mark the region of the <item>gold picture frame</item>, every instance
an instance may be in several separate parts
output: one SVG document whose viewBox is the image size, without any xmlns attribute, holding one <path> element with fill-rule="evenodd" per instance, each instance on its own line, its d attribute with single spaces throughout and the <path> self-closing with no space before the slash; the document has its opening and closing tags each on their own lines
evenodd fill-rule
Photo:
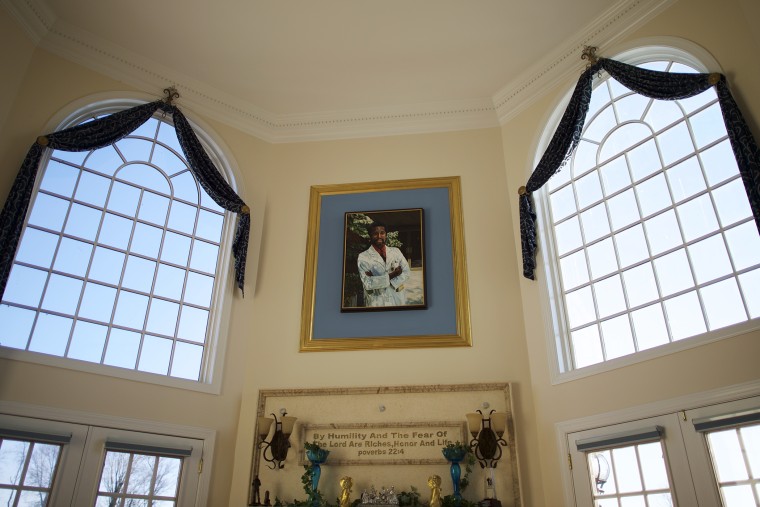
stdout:
<svg viewBox="0 0 760 507">
<path fill-rule="evenodd" d="M 312 186 L 310 192 L 309 215 L 302 304 L 300 351 L 326 351 L 471 346 L 469 302 L 461 198 L 460 177 L 433 178 Z M 343 269 L 344 213 L 357 209 L 400 209 L 423 208 L 425 215 L 425 249 L 428 253 L 426 264 L 428 308 L 416 311 L 356 312 L 341 312 Z"/>
</svg>

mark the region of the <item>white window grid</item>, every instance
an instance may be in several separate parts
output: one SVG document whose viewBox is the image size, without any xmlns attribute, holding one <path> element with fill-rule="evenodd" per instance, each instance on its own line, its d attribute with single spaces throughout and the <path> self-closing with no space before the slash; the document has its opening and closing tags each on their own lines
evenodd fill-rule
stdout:
<svg viewBox="0 0 760 507">
<path fill-rule="evenodd" d="M 738 507 L 748 505 L 760 506 L 760 424 L 754 424 L 740 427 L 709 432 L 705 436 L 707 440 L 716 480 L 724 507 Z"/>
<path fill-rule="evenodd" d="M 548 186 L 548 203 L 554 244 L 558 252 L 559 283 L 565 306 L 566 327 L 569 331 L 568 346 L 573 366 L 579 368 L 700 334 L 760 316 L 760 302 L 751 289 L 760 279 L 760 255 L 757 248 L 750 261 L 743 258 L 738 266 L 734 249 L 738 232 L 746 245 L 758 246 L 758 235 L 748 204 L 742 207 L 746 211 L 742 217 L 724 221 L 713 193 L 738 184 L 741 190 L 734 198 L 747 202 L 732 152 L 724 164 L 733 172 L 715 183 L 709 180 L 703 156 L 731 149 L 721 119 L 719 127 L 724 133 L 703 143 L 698 115 L 719 112 L 716 94 L 711 89 L 694 98 L 676 102 L 682 113 L 680 117 L 667 122 L 621 152 L 600 160 L 599 151 L 619 127 L 639 123 L 653 106 L 655 100 L 651 99 L 639 119 L 620 120 L 618 106 L 623 99 L 637 95 L 608 77 L 596 84 L 581 143 L 597 147 L 592 164 L 579 170 L 576 158 L 583 146 L 579 147 L 568 165 L 550 180 Z M 629 264 L 622 264 L 618 239 L 622 233 L 639 228 L 644 232 L 652 219 L 671 215 L 675 218 L 682 242 L 653 253 L 650 237 L 645 236 L 647 256 Z M 721 239 L 731 266 L 731 270 L 701 282 L 697 276 L 691 249 L 712 238 Z M 713 230 L 684 240 L 684 229 L 681 206 L 701 198 L 708 199 L 718 224 Z M 661 282 L 656 276 L 656 263 L 672 254 L 684 254 L 693 285 L 665 294 Z M 679 200 L 668 180 L 668 172 L 694 158 L 706 184 L 704 188 Z M 740 316 L 726 322 L 714 322 L 716 311 L 708 309 L 705 293 L 727 286 L 740 296 Z M 703 321 L 704 328 L 673 332 L 674 320 L 669 318 L 667 305 L 693 296 L 697 297 L 697 307 Z M 627 289 L 624 276 L 637 268 L 654 271 L 657 297 L 636 302 Z M 630 152 L 650 142 L 655 142 L 660 165 L 659 169 L 636 179 L 629 162 Z M 650 213 L 643 212 L 639 194 L 643 187 L 659 178 L 665 179 L 670 205 Z M 625 307 L 608 314 L 600 313 L 600 297 L 595 293 L 601 284 L 617 279 L 622 287 Z M 611 225 L 610 200 L 632 194 L 638 214 L 638 219 L 617 228 Z M 694 149 L 672 160 L 663 160 L 663 138 L 685 126 Z M 594 277 L 588 250 L 609 240 L 613 244 L 615 269 Z M 629 183 L 608 193 L 600 170 L 617 160 L 626 161 Z M 587 241 L 582 214 L 603 209 L 608 231 Z M 585 137 L 597 118 L 610 111 L 614 114 L 615 127 L 599 141 L 591 142 Z M 556 228 L 577 220 L 581 243 L 563 251 Z M 613 322 L 626 321 L 630 340 L 628 350 L 609 350 L 619 338 L 620 327 L 605 335 L 604 326 Z M 573 296 L 584 291 L 591 293 L 592 306 L 586 310 L 593 318 L 574 319 Z M 569 214 L 556 217 L 555 199 L 563 190 L 572 192 L 575 209 Z M 582 201 L 583 178 L 598 177 L 600 194 L 588 202 Z M 693 72 L 688 66 L 669 61 L 649 63 L 643 66 L 659 70 Z M 659 324 L 662 335 L 652 343 L 643 331 L 653 320 Z M 581 273 L 580 282 L 570 261 L 575 254 L 582 256 L 587 279 Z M 609 92 L 605 101 L 599 101 L 600 91 Z M 733 235 L 732 244 L 727 239 L 727 235 Z M 635 317 L 639 315 L 638 332 Z"/>
<path fill-rule="evenodd" d="M 101 471 L 97 499 L 94 507 L 129 506 L 133 505 L 170 506 L 176 505 L 182 473 L 183 459 L 171 456 L 153 455 L 131 452 L 117 452 L 106 450 Z"/>
<path fill-rule="evenodd" d="M 8 507 L 13 507 L 29 505 L 47 505 L 53 486 L 53 482 L 59 466 L 62 445 L 39 442 L 32 440 L 21 440 L 0 438 L 0 470 L 5 473 L 0 474 L 0 502 Z"/>
<path fill-rule="evenodd" d="M 79 171 L 75 185 L 68 196 L 40 186 L 31 205 L 21 242 L 30 230 L 59 236 L 48 266 L 14 260 L 14 271 L 19 267 L 45 273 L 46 281 L 35 306 L 13 301 L 12 291 L 6 290 L 0 311 L 28 310 L 35 313 L 24 344 L 9 346 L 33 351 L 32 342 L 41 316 L 52 316 L 71 320 L 65 347 L 60 357 L 71 357 L 72 341 L 78 322 L 105 326 L 108 330 L 98 358 L 75 358 L 102 364 L 197 381 L 208 355 L 207 340 L 216 283 L 216 275 L 220 261 L 221 238 L 224 228 L 225 213 L 203 190 L 189 171 L 172 126 L 164 119 L 155 117 L 124 139 L 152 142 L 149 160 L 158 146 L 179 159 L 184 167 L 168 171 L 148 160 L 128 160 L 117 143 L 113 146 L 87 152 L 53 152 L 44 170 L 55 164 Z M 86 167 L 91 154 L 114 149 L 121 159 L 119 166 L 114 171 L 106 197 L 100 206 L 76 198 L 78 187 L 84 175 L 108 178 L 108 174 Z M 75 312 L 63 312 L 42 308 L 52 276 L 82 282 Z M 54 269 L 60 246 L 64 239 L 87 243 L 91 248 L 85 276 Z M 113 298 L 113 307 L 108 320 L 90 318 L 79 315 L 88 284 L 116 291 Z M 40 195 L 68 201 L 67 208 L 59 230 L 28 223 Z M 124 256 L 117 283 L 90 278 L 96 251 L 101 246 L 109 252 Z M 74 205 L 100 213 L 97 230 L 92 239 L 64 232 Z M 118 176 L 119 169 L 135 163 L 149 166 L 160 173 L 168 183 L 169 193 Z M 136 327 L 114 321 L 122 293 L 148 298 L 142 322 Z M 139 344 L 133 361 L 121 362 L 119 357 L 107 358 L 114 330 L 139 334 Z M 148 290 L 131 287 L 127 290 L 122 285 L 130 258 L 155 263 Z M 127 248 L 100 242 L 106 216 L 129 220 L 132 224 Z M 137 190 L 141 193 L 132 216 L 107 207 L 116 183 Z M 159 251 L 155 257 L 131 250 L 138 225 L 160 230 L 161 237 Z M 166 303 L 177 306 L 177 316 L 173 332 L 159 332 L 148 327 L 152 309 Z M 157 281 L 162 265 L 183 271 L 182 287 L 179 296 L 173 297 L 157 293 Z M 183 311 L 188 312 L 201 311 L 205 314 L 205 330 L 192 339 L 186 339 L 179 335 Z M 162 224 L 139 217 L 141 206 L 146 195 L 166 199 L 168 203 Z M 146 340 L 167 340 L 171 342 L 168 364 L 157 367 L 148 364 Z M 185 262 L 173 262 L 163 257 L 168 235 L 190 241 Z M 170 227 L 173 209 L 181 205 L 194 208 L 195 218 L 189 231 Z M 191 177 L 197 193 L 196 202 L 176 195 L 172 179 L 186 174 Z M 187 293 L 188 279 L 192 276 L 210 279 L 203 291 L 203 303 L 191 300 Z M 198 229 L 201 214 L 216 220 L 211 233 L 199 236 Z M 190 362 L 189 367 L 181 365 L 180 357 Z M 0 340 L 1 345 L 8 346 L 8 340 Z M 193 267 L 196 257 L 201 267 Z M 12 286 L 13 270 L 8 286 Z M 144 359 L 146 367 L 140 366 Z"/>
<path fill-rule="evenodd" d="M 622 506 L 661 507 L 673 505 L 673 498 L 665 452 L 661 441 L 652 442 L 595 451 L 587 454 L 587 463 L 595 507 L 618 507 Z M 597 484 L 594 476 L 595 468 L 594 460 L 597 454 L 602 456 L 609 466 L 609 476 L 603 484 Z"/>
</svg>

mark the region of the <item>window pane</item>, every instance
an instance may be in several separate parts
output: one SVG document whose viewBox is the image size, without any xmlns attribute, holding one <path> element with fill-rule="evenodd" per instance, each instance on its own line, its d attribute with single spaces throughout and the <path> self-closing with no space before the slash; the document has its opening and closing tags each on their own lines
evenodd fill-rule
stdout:
<svg viewBox="0 0 760 507">
<path fill-rule="evenodd" d="M 154 275 L 156 268 L 156 262 L 148 260 L 143 258 L 130 255 L 128 259 L 122 284 L 124 287 L 138 291 L 149 293 L 153 284 Z"/>
<path fill-rule="evenodd" d="M 36 312 L 7 305 L 0 305 L 0 322 L 5 323 L 0 330 L 0 346 L 9 347 L 20 349 L 26 349 Z"/>
<path fill-rule="evenodd" d="M 40 189 L 66 197 L 71 197 L 73 193 L 80 171 L 72 166 L 52 160 L 45 170 L 43 178 L 40 185 Z"/>
<path fill-rule="evenodd" d="M 203 351 L 202 347 L 177 341 L 171 371 L 171 376 L 193 380 L 197 380 L 199 374 Z"/>
<path fill-rule="evenodd" d="M 578 195 L 578 204 L 580 208 L 584 208 L 602 199 L 602 191 L 598 173 L 594 171 L 576 181 L 576 188 Z M 221 219 L 220 222 L 220 228 L 221 226 Z"/>
<path fill-rule="evenodd" d="M 107 327 L 82 321 L 78 321 L 75 326 L 70 347 L 67 356 L 73 359 L 81 360 L 98 363 L 101 361 L 107 332 Z"/>
<path fill-rule="evenodd" d="M 599 317 L 604 318 L 622 311 L 626 310 L 626 303 L 623 293 L 623 289 L 619 274 L 611 277 L 594 284 L 594 291 L 598 307 Z"/>
<path fill-rule="evenodd" d="M 615 470 L 615 475 L 617 482 L 619 492 L 621 493 L 642 491 L 642 484 L 635 446 L 622 448 L 613 449 L 612 454 Z"/>
<path fill-rule="evenodd" d="M 602 145 L 599 156 L 600 160 L 607 160 L 622 153 L 643 141 L 652 135 L 651 131 L 646 125 L 639 123 L 631 123 L 623 125 L 609 135 Z"/>
<path fill-rule="evenodd" d="M 19 485 L 21 482 L 24 463 L 30 447 L 30 443 L 16 440 L 4 439 L 0 442 L 0 475 L 3 483 L 13 485 Z"/>
<path fill-rule="evenodd" d="M 65 351 L 72 325 L 72 319 L 44 313 L 40 313 L 35 327 L 29 347 L 30 352 L 31 351 L 62 356 Z"/>
<path fill-rule="evenodd" d="M 120 140 L 116 145 L 121 153 L 128 162 L 135 161 L 147 161 L 149 158 L 153 147 L 153 143 L 145 140 L 130 138 Z M 137 132 L 136 131 L 131 134 L 136 136 Z M 147 135 L 152 137 L 152 133 Z"/>
<path fill-rule="evenodd" d="M 159 374 L 166 375 L 168 371 L 171 355 L 173 342 L 167 339 L 146 335 L 144 339 L 138 367 L 139 370 Z"/>
<path fill-rule="evenodd" d="M 581 289 L 571 292 L 566 295 L 568 310 L 568 316 L 571 328 L 577 327 L 592 321 L 595 317 L 595 312 L 590 287 L 586 287 Z"/>
<path fill-rule="evenodd" d="M 119 182 L 114 182 L 108 202 L 108 209 L 131 217 L 135 216 L 140 196 L 140 190 L 136 187 Z"/>
<path fill-rule="evenodd" d="M 754 221 L 750 221 L 728 230 L 725 234 L 732 260 L 736 269 L 740 270 L 760 263 L 760 236 Z"/>
<path fill-rule="evenodd" d="M 164 261 L 182 266 L 187 266 L 188 258 L 190 247 L 190 238 L 171 232 L 166 232 L 160 257 L 162 261 Z"/>
<path fill-rule="evenodd" d="M 105 203 L 110 185 L 110 179 L 85 171 L 83 171 L 80 178 L 75 195 L 76 199 L 102 208 Z"/>
<path fill-rule="evenodd" d="M 606 358 L 611 359 L 634 353 L 635 348 L 630 324 L 627 314 L 601 323 L 601 327 L 605 346 Z"/>
<path fill-rule="evenodd" d="M 119 295 L 115 314 L 113 320 L 114 324 L 120 325 L 136 329 L 142 329 L 144 324 L 145 315 L 147 310 L 148 297 L 131 292 L 122 290 Z"/>
<path fill-rule="evenodd" d="M 715 235 L 699 242 L 687 248 L 693 265 L 697 282 L 701 284 L 715 279 L 732 272 L 732 269 L 724 243 L 720 235 Z"/>
<path fill-rule="evenodd" d="M 723 119 L 719 105 L 716 103 L 706 109 L 696 114 L 689 119 L 694 135 L 697 147 L 701 148 L 727 135 Z"/>
<path fill-rule="evenodd" d="M 58 457 L 62 446 L 35 442 L 25 480 L 24 486 L 49 489 L 52 485 L 52 481 L 57 467 Z"/>
<path fill-rule="evenodd" d="M 617 261 L 615 255 L 615 251 L 612 239 L 607 239 L 588 247 L 587 251 L 592 275 L 595 279 L 613 272 L 617 269 Z M 577 254 L 582 256 L 583 252 L 580 252 Z"/>
<path fill-rule="evenodd" d="M 55 274 L 51 274 L 41 308 L 52 311 L 72 315 L 75 313 L 78 304 L 83 284 L 82 280 L 72 278 Z"/>
<path fill-rule="evenodd" d="M 711 432 L 707 435 L 714 468 L 719 482 L 740 481 L 747 480 L 749 475 L 744 463 L 743 455 L 737 432 L 734 428 L 729 430 Z"/>
<path fill-rule="evenodd" d="M 158 467 L 157 478 L 154 489 L 155 496 L 164 496 L 175 497 L 177 494 L 182 462 L 179 458 L 160 457 Z"/>
<path fill-rule="evenodd" d="M 738 167 L 732 149 L 728 140 L 726 140 L 713 147 L 701 153 L 700 157 L 704 165 L 709 185 L 715 185 L 739 174 Z"/>
<path fill-rule="evenodd" d="M 672 336 L 674 341 L 703 333 L 707 331 L 699 301 L 696 292 L 690 292 L 672 299 L 666 300 L 664 304 Z"/>
<path fill-rule="evenodd" d="M 151 162 L 163 168 L 166 172 L 168 174 L 172 175 L 177 173 L 186 169 L 186 164 L 173 153 L 162 146 L 157 145 L 154 152 Z"/>
<path fill-rule="evenodd" d="M 604 360 L 602 352 L 601 343 L 598 331 L 597 326 L 590 326 L 571 333 L 571 338 L 576 368 L 580 368 L 601 362 Z"/>
<path fill-rule="evenodd" d="M 79 311 L 79 316 L 107 323 L 110 322 L 116 296 L 117 289 L 90 282 L 88 282 L 85 287 L 84 293 Z"/>
<path fill-rule="evenodd" d="M 173 193 L 174 197 L 187 201 L 194 204 L 198 204 L 199 200 L 198 184 L 189 171 L 185 171 L 173 177 L 172 176 L 171 181 L 173 188 Z"/>
<path fill-rule="evenodd" d="M 673 209 L 651 218 L 644 222 L 646 233 L 646 237 L 648 238 L 652 254 L 655 255 L 663 252 L 682 244 L 681 235 Z"/>
<path fill-rule="evenodd" d="M 654 260 L 654 265 L 656 270 L 657 276 L 663 296 L 668 296 L 680 291 L 693 287 L 694 283 L 691 272 L 689 262 L 684 249 L 680 249 L 667 255 Z"/>
<path fill-rule="evenodd" d="M 199 214 L 196 234 L 197 236 L 217 243 L 220 241 L 224 217 L 223 215 L 209 212 L 210 211 L 201 210 Z"/>
<path fill-rule="evenodd" d="M 145 495 L 149 495 L 151 483 L 153 475 L 153 471 L 156 459 L 156 457 L 137 454 L 134 454 L 127 490 L 127 494 Z"/>
<path fill-rule="evenodd" d="M 169 199 L 165 197 L 147 191 L 143 193 L 138 214 L 138 218 L 157 225 L 163 227 L 166 222 L 169 203 Z"/>
<path fill-rule="evenodd" d="M 27 228 L 24 234 L 16 255 L 16 260 L 22 262 L 35 265 L 44 268 L 50 267 L 58 242 L 59 236 L 31 228 Z"/>
<path fill-rule="evenodd" d="M 38 193 L 33 205 L 31 215 L 27 223 L 54 231 L 61 231 L 69 205 L 68 201 L 42 193 Z"/>
<path fill-rule="evenodd" d="M 18 265 L 14 265 L 11 271 L 2 300 L 35 307 L 39 305 L 45 283 L 47 279 L 47 273 L 39 270 Z"/>
<path fill-rule="evenodd" d="M 102 282 L 115 285 L 119 283 L 124 265 L 125 257 L 123 253 L 106 248 L 100 247 L 96 247 L 89 273 L 89 278 Z"/>
<path fill-rule="evenodd" d="M 610 233 L 610 231 L 606 208 L 604 204 L 602 203 L 586 211 L 581 214 L 581 219 L 585 241 L 587 243 L 594 241 Z"/>
<path fill-rule="evenodd" d="M 757 287 L 760 286 L 760 270 L 755 270 L 738 276 L 741 286 L 743 295 L 747 304 L 750 314 L 750 318 L 755 318 L 760 317 L 760 291 L 757 291 Z"/>
<path fill-rule="evenodd" d="M 182 305 L 178 336 L 184 339 L 200 343 L 204 341 L 206 332 L 206 328 L 208 320 L 208 311 Z"/>
<path fill-rule="evenodd" d="M 78 237 L 86 240 L 93 241 L 96 237 L 102 213 L 94 208 L 77 204 L 73 204 L 64 230 L 66 234 Z"/>
<path fill-rule="evenodd" d="M 725 227 L 744 219 L 752 217 L 752 213 L 744 186 L 740 178 L 733 181 L 714 190 L 713 193 L 721 224 Z"/>
<path fill-rule="evenodd" d="M 216 269 L 217 260 L 219 248 L 217 246 L 201 241 L 197 240 L 193 242 L 192 255 L 190 266 L 193 269 L 206 272 L 207 273 L 214 273 Z"/>
<path fill-rule="evenodd" d="M 171 207 L 169 218 L 168 227 L 175 230 L 189 234 L 192 234 L 195 228 L 197 208 L 180 202 L 174 202 Z"/>
<path fill-rule="evenodd" d="M 662 169 L 662 165 L 658 151 L 654 140 L 650 140 L 630 151 L 627 155 L 633 176 L 634 180 L 638 181 Z"/>
<path fill-rule="evenodd" d="M 635 307 L 654 300 L 658 298 L 658 292 L 654 274 L 651 263 L 647 263 L 625 271 L 623 274 L 629 305 Z"/>
<path fill-rule="evenodd" d="M 583 251 L 581 251 L 564 258 L 560 260 L 561 272 L 565 290 L 572 289 L 589 281 L 588 270 L 586 263 L 586 258 Z M 188 302 L 196 302 L 189 299 Z"/>
<path fill-rule="evenodd" d="M 137 163 L 133 163 L 125 166 L 121 169 L 117 175 L 119 179 L 129 182 L 146 189 L 154 190 L 163 194 L 170 195 L 170 188 L 166 177 L 159 171 L 150 165 Z"/>
<path fill-rule="evenodd" d="M 615 106 L 618 114 L 618 118 L 621 123 L 624 122 L 634 120 L 641 120 L 647 107 L 651 102 L 653 100 L 637 94 L 631 94 L 615 102 Z"/>
<path fill-rule="evenodd" d="M 161 229 L 138 222 L 135 226 L 134 236 L 130 248 L 132 252 L 155 258 L 158 254 L 162 237 L 162 233 Z"/>
<path fill-rule="evenodd" d="M 658 143 L 664 164 L 669 165 L 688 155 L 694 151 L 694 147 L 685 122 L 681 122 L 663 132 L 658 137 Z"/>
<path fill-rule="evenodd" d="M 649 256 L 643 228 L 640 224 L 620 232 L 614 236 L 617 248 L 618 255 L 620 259 L 620 265 L 624 268 L 643 260 Z"/>
<path fill-rule="evenodd" d="M 54 265 L 54 270 L 62 271 L 74 275 L 83 277 L 86 273 L 89 263 L 93 248 L 91 244 L 67 238 L 62 238 Z"/>
<path fill-rule="evenodd" d="M 630 185 L 631 181 L 627 163 L 625 157 L 621 156 L 607 163 L 600 168 L 605 194 L 608 196 Z"/>
<path fill-rule="evenodd" d="M 132 231 L 133 226 L 133 222 L 125 218 L 114 215 L 110 213 L 106 213 L 99 236 L 98 241 L 102 244 L 125 250 L 127 249 Z M 142 224 L 137 225 L 138 229 Z"/>
<path fill-rule="evenodd" d="M 156 285 L 154 291 L 156 295 L 178 300 L 181 298 L 185 280 L 186 271 L 181 269 L 164 264 L 159 264 L 158 273 L 156 280 Z"/>
<path fill-rule="evenodd" d="M 108 339 L 106 352 L 104 360 L 104 364 L 125 368 L 135 368 L 138 349 L 140 342 L 140 336 L 138 333 L 117 329 L 112 329 Z"/>
<path fill-rule="evenodd" d="M 668 169 L 667 174 L 670 185 L 675 201 L 679 202 L 696 194 L 706 189 L 706 184 L 698 161 L 696 157 L 692 157 Z"/>
<path fill-rule="evenodd" d="M 121 158 L 112 146 L 109 146 L 93 151 L 90 156 L 86 158 L 85 167 L 100 173 L 111 177 L 117 170 L 123 162 Z"/>
<path fill-rule="evenodd" d="M 179 304 L 170 302 L 159 299 L 152 299 L 146 330 L 150 332 L 165 335 L 174 336 L 175 332 L 179 309 Z"/>
<path fill-rule="evenodd" d="M 214 280 L 212 277 L 191 272 L 188 273 L 187 286 L 184 300 L 189 303 L 201 306 L 208 307 L 210 306 Z"/>
<path fill-rule="evenodd" d="M 668 334 L 661 306 L 658 303 L 633 312 L 631 314 L 639 350 L 644 350 L 664 344 L 668 342 Z"/>
<path fill-rule="evenodd" d="M 735 279 L 732 278 L 703 288 L 700 292 L 704 302 L 710 329 L 713 330 L 743 321 L 747 318 L 745 312 Z"/>
<path fill-rule="evenodd" d="M 574 190 L 572 185 L 569 185 L 555 192 L 550 195 L 551 205 L 554 221 L 561 220 L 571 215 L 577 211 Z"/>
<path fill-rule="evenodd" d="M 607 133 L 616 126 L 616 122 L 613 109 L 611 105 L 609 105 L 596 116 L 593 119 L 589 118 L 589 121 L 583 133 L 583 137 L 592 141 L 601 142 Z"/>
<path fill-rule="evenodd" d="M 610 214 L 610 220 L 614 230 L 618 230 L 639 220 L 641 220 L 633 190 L 629 190 L 612 198 L 607 201 Z"/>
<path fill-rule="evenodd" d="M 640 183 L 637 187 L 636 194 L 641 207 L 641 212 L 643 216 L 648 216 L 660 211 L 672 205 L 672 201 L 670 195 L 668 187 L 663 174 L 659 174 L 654 177 Z"/>
</svg>

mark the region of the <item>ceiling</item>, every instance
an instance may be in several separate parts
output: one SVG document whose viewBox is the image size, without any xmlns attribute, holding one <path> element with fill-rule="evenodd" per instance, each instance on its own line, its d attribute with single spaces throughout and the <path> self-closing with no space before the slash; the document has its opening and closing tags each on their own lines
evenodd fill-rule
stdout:
<svg viewBox="0 0 760 507">
<path fill-rule="evenodd" d="M 495 125 L 504 118 L 505 105 L 526 86 L 562 63 L 567 70 L 581 68 L 580 49 L 585 42 L 600 46 L 648 15 L 664 2 L 655 0 L 474 0 L 215 0 L 1 0 L 45 48 L 153 94 L 174 83 L 185 101 L 216 117 L 270 140 L 286 140 L 287 133 L 337 130 L 364 132 L 368 124 L 427 129 L 436 121 L 447 129 Z"/>
</svg>

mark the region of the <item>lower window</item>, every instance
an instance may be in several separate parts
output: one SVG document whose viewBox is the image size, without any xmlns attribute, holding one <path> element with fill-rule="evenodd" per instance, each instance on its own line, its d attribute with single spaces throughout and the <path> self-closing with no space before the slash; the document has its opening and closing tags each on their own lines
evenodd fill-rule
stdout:
<svg viewBox="0 0 760 507">
<path fill-rule="evenodd" d="M 596 507 L 661 507 L 686 506 L 760 507 L 760 396 L 744 400 L 697 408 L 568 434 L 568 440 L 576 505 L 592 505 Z"/>
<path fill-rule="evenodd" d="M 170 507 L 198 505 L 204 503 L 197 496 L 204 440 L 51 421 L 0 414 L 0 505 L 12 507 L 74 505 L 102 507 Z"/>
</svg>

